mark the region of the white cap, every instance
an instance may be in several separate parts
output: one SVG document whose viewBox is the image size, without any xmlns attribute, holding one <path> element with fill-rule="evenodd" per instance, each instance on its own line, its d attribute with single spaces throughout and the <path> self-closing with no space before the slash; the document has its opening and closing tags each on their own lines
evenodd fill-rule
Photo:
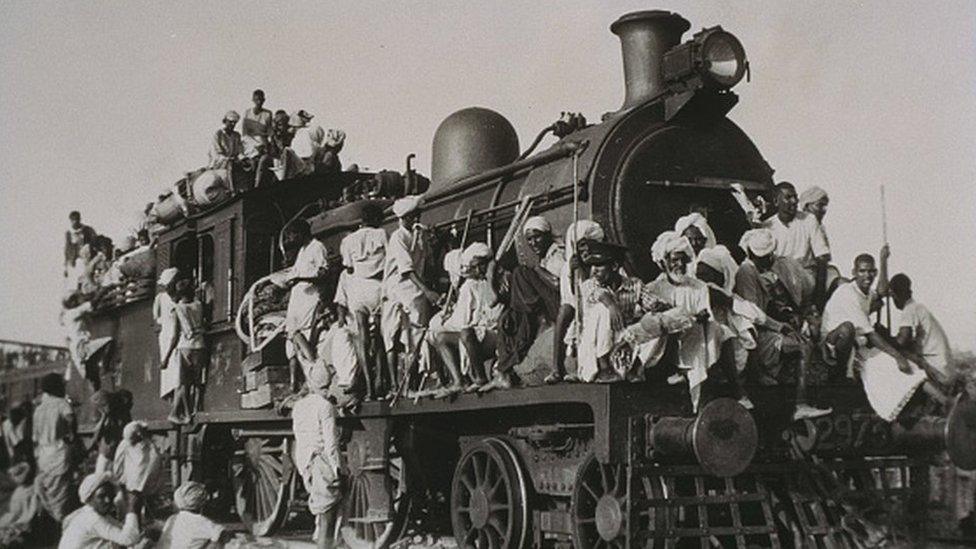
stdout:
<svg viewBox="0 0 976 549">
<path fill-rule="evenodd" d="M 523 227 L 523 234 L 528 234 L 529 231 L 534 231 L 546 233 L 551 233 L 552 229 L 550 224 L 543 216 L 533 216 L 527 219 Z"/>
<path fill-rule="evenodd" d="M 158 279 L 158 284 L 164 286 L 169 284 L 178 276 L 179 272 L 176 267 L 169 267 L 161 272 Z"/>
<path fill-rule="evenodd" d="M 485 243 L 479 242 L 472 242 L 463 252 L 461 256 L 461 264 L 465 267 L 469 267 L 479 259 L 490 258 L 492 254 L 491 250 Z"/>
<path fill-rule="evenodd" d="M 392 211 L 396 216 L 401 218 L 415 211 L 419 208 L 421 200 L 421 195 L 411 195 L 399 199 L 395 201 L 392 207 Z"/>
<path fill-rule="evenodd" d="M 750 252 L 757 257 L 762 257 L 768 255 L 774 251 L 776 246 L 776 242 L 773 233 L 769 229 L 763 228 L 748 230 L 742 235 L 739 245 L 745 251 Z"/>
</svg>

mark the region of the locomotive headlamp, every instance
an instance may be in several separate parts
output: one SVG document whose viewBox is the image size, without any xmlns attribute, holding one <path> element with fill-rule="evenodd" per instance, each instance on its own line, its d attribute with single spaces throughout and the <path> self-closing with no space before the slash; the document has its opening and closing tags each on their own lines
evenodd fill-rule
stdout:
<svg viewBox="0 0 976 549">
<path fill-rule="evenodd" d="M 748 64 L 745 53 L 740 41 L 733 35 L 716 26 L 696 33 L 690 41 L 673 48 L 664 55 L 662 70 L 664 80 L 678 90 L 685 90 L 705 87 L 720 90 L 726 90 L 736 85 L 745 75 L 748 69 Z"/>
</svg>

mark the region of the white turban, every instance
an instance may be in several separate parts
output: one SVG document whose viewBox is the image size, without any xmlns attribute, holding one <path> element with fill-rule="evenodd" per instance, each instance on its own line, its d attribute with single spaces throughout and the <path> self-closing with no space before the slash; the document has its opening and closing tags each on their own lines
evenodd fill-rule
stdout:
<svg viewBox="0 0 976 549">
<path fill-rule="evenodd" d="M 421 200 L 421 195 L 409 195 L 395 201 L 392 207 L 393 212 L 396 216 L 401 218 L 415 211 L 419 208 Z"/>
<path fill-rule="evenodd" d="M 716 241 L 715 236 L 706 219 L 702 214 L 695 212 L 678 219 L 673 230 L 680 236 L 691 226 L 697 227 L 706 240 L 705 247 L 711 247 L 716 245 Z"/>
<path fill-rule="evenodd" d="M 169 267 L 161 272 L 158 280 L 158 284 L 164 286 L 168 285 L 170 283 L 178 276 L 179 272 L 176 267 Z"/>
<path fill-rule="evenodd" d="M 827 192 L 819 186 L 813 185 L 802 192 L 799 197 L 799 202 L 798 206 L 802 210 L 809 204 L 815 203 L 828 196 Z"/>
<path fill-rule="evenodd" d="M 89 500 L 100 487 L 107 484 L 113 486 L 115 485 L 112 473 L 107 471 L 100 473 L 94 473 L 87 476 L 81 483 L 78 490 L 79 499 L 83 503 L 88 503 Z"/>
<path fill-rule="evenodd" d="M 240 116 L 236 111 L 230 110 L 225 114 L 224 119 L 226 121 L 231 121 L 236 122 L 240 120 Z"/>
<path fill-rule="evenodd" d="M 528 234 L 529 231 L 534 231 L 546 233 L 551 233 L 552 229 L 550 224 L 543 216 L 534 216 L 527 219 L 523 228 L 523 234 Z"/>
<path fill-rule="evenodd" d="M 479 242 L 473 242 L 461 253 L 461 265 L 466 268 L 471 267 L 477 260 L 491 257 L 492 253 L 490 248 L 485 243 Z"/>
<path fill-rule="evenodd" d="M 459 249 L 453 249 L 446 253 L 443 260 L 443 269 L 452 277 L 460 276 L 461 266 L 461 261 L 462 251 Z"/>
<path fill-rule="evenodd" d="M 729 250 L 723 245 L 718 245 L 713 247 L 703 249 L 698 256 L 698 263 L 707 265 L 720 273 L 724 276 L 724 286 L 720 289 L 730 295 L 735 282 L 735 277 L 738 267 Z"/>
<path fill-rule="evenodd" d="M 189 481 L 182 484 L 174 493 L 174 502 L 177 508 L 181 510 L 192 511 L 198 511 L 202 509 L 207 500 L 208 495 L 204 484 L 194 481 Z"/>
<path fill-rule="evenodd" d="M 694 252 L 688 239 L 674 231 L 665 231 L 659 235 L 652 246 L 651 251 L 652 260 L 656 263 L 660 264 L 666 260 L 669 254 L 676 252 L 684 252 L 690 259 L 694 257 Z"/>
<path fill-rule="evenodd" d="M 605 233 L 602 227 L 596 222 L 589 220 L 581 220 L 569 225 L 567 229 L 566 238 L 566 243 L 578 242 L 584 239 L 603 241 L 605 237 Z"/>
<path fill-rule="evenodd" d="M 144 433 L 148 426 L 145 422 L 136 420 L 137 421 L 130 421 L 123 429 L 123 440 L 131 441 L 133 437 L 136 433 Z"/>
<path fill-rule="evenodd" d="M 742 249 L 747 252 L 751 252 L 755 257 L 762 257 L 768 255 L 774 251 L 776 246 L 775 238 L 773 234 L 769 229 L 762 228 L 746 231 L 742 236 L 739 244 Z"/>
<path fill-rule="evenodd" d="M 309 367 L 307 373 L 307 383 L 310 389 L 322 389 L 326 388 L 331 384 L 332 376 L 325 364 L 320 361 L 317 361 Z"/>
</svg>

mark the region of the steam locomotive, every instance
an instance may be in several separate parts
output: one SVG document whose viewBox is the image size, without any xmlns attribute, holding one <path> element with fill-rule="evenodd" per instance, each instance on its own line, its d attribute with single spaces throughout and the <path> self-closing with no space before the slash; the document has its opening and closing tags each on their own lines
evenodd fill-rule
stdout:
<svg viewBox="0 0 976 549">
<path fill-rule="evenodd" d="M 973 455 L 974 405 L 961 399 L 949 419 L 924 418 L 909 429 L 874 417 L 859 386 L 811 386 L 812 396 L 835 409 L 830 417 L 794 423 L 787 387 L 752 387 L 756 410 L 750 413 L 730 398 L 716 398 L 693 414 L 685 389 L 658 383 L 534 386 L 441 400 L 369 401 L 341 421 L 347 484 L 340 532 L 350 547 L 389 547 L 418 522 L 452 531 L 460 546 L 501 548 L 542 547 L 807 546 L 851 546 L 850 534 L 840 525 L 846 502 L 861 498 L 885 504 L 892 522 L 903 516 L 913 536 L 923 536 L 928 459 L 948 446 L 954 457 Z M 629 248 L 626 269 L 647 279 L 656 273 L 647 251 L 656 236 L 689 211 L 705 212 L 719 242 L 733 249 L 749 223 L 728 189 L 739 184 L 750 197 L 771 191 L 773 171 L 749 136 L 726 116 L 739 99 L 731 90 L 749 71 L 740 40 L 720 27 L 705 29 L 681 43 L 690 22 L 669 11 L 644 11 L 623 15 L 609 27 L 622 43 L 626 91 L 623 105 L 596 125 L 570 114 L 548 128 L 559 140 L 545 151 L 521 150 L 513 127 L 503 116 L 484 108 L 466 108 L 447 117 L 434 134 L 431 175 L 422 220 L 440 234 L 461 231 L 497 247 L 520 207 L 547 216 L 558 234 L 576 217 L 601 222 L 608 238 Z M 145 419 L 169 458 L 174 481 L 200 479 L 221 493 L 255 534 L 269 534 L 303 515 L 302 486 L 291 460 L 291 421 L 270 408 L 246 409 L 240 404 L 249 370 L 281 362 L 273 344 L 256 351 L 235 335 L 235 312 L 251 283 L 287 265 L 276 239 L 287 221 L 302 215 L 331 250 L 357 224 L 359 207 L 368 200 L 388 205 L 394 196 L 362 197 L 344 191 L 384 179 L 383 174 L 337 173 L 258 188 L 173 223 L 161 234 L 155 251 L 158 270 L 175 265 L 211 289 L 213 314 L 208 339 L 211 358 L 202 409 L 187 427 L 167 422 L 168 404 L 158 396 L 160 362 L 149 298 L 97 312 L 90 325 L 93 337 L 111 336 L 116 343 L 111 365 L 102 372 L 102 386 L 127 388 L 136 395 L 133 417 Z M 535 261 L 518 236 L 514 245 L 522 262 Z M 84 402 L 92 388 L 86 385 L 73 389 Z M 531 353 L 526 362 L 543 363 L 552 358 Z M 94 417 L 87 407 L 80 416 L 89 429 Z M 420 177 L 408 170 L 408 183 Z"/>
</svg>

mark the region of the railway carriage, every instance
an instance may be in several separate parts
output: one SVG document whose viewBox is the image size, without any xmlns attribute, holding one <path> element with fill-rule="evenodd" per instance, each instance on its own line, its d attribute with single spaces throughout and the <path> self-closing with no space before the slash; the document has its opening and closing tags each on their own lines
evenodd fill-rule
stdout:
<svg viewBox="0 0 976 549">
<path fill-rule="evenodd" d="M 949 419 L 924 418 L 909 428 L 876 419 L 859 386 L 812 386 L 813 396 L 836 411 L 828 418 L 792 423 L 792 387 L 755 387 L 752 414 L 721 393 L 693 414 L 686 388 L 650 383 L 536 385 L 456 398 L 365 402 L 356 413 L 340 418 L 348 481 L 340 531 L 351 547 L 388 547 L 419 521 L 427 528 L 449 530 L 464 547 L 551 547 L 796 546 L 852 546 L 840 519 L 858 497 L 883 504 L 889 517 L 916 521 L 911 535 L 923 536 L 928 460 L 948 445 L 953 457 L 972 455 L 973 404 L 961 398 Z M 463 231 L 497 248 L 520 209 L 547 215 L 558 234 L 576 217 L 593 218 L 629 250 L 627 269 L 646 278 L 656 274 L 648 252 L 653 239 L 688 211 L 705 212 L 720 242 L 733 249 L 749 223 L 729 189 L 736 185 L 752 196 L 771 191 L 773 171 L 746 133 L 726 117 L 738 99 L 731 89 L 749 69 L 739 40 L 717 26 L 680 42 L 690 23 L 672 12 L 648 11 L 624 15 L 610 27 L 622 44 L 627 96 L 622 107 L 590 126 L 579 116 L 566 116 L 550 128 L 559 140 L 546 150 L 521 152 L 514 129 L 501 115 L 483 108 L 464 109 L 448 117 L 435 133 L 430 187 L 425 194 L 422 219 L 440 235 Z M 378 185 L 368 200 L 343 190 L 384 180 L 375 173 L 344 173 L 309 177 L 249 191 L 172 225 L 160 235 L 156 250 L 157 269 L 174 266 L 191 273 L 211 297 L 210 357 L 202 409 L 188 426 L 174 426 L 165 420 L 169 405 L 159 397 L 159 356 L 150 297 L 98 312 L 89 326 L 94 336 L 111 336 L 116 342 L 114 356 L 102 376 L 105 387 L 125 387 L 135 394 L 134 416 L 145 420 L 168 453 L 174 482 L 190 477 L 206 481 L 232 503 L 241 519 L 257 534 L 273 533 L 303 511 L 302 487 L 291 460 L 291 421 L 273 408 L 243 409 L 241 399 L 249 364 L 281 364 L 280 338 L 257 352 L 235 334 L 236 313 L 250 284 L 287 264 L 276 243 L 282 227 L 298 215 L 310 220 L 314 233 L 332 250 L 355 225 L 363 199 L 388 205 L 405 185 Z M 551 360 L 544 351 L 533 351 L 520 367 L 530 369 Z M 518 237 L 514 245 L 522 262 L 534 260 Z M 93 419 L 88 410 L 81 417 L 89 429 Z"/>
</svg>

